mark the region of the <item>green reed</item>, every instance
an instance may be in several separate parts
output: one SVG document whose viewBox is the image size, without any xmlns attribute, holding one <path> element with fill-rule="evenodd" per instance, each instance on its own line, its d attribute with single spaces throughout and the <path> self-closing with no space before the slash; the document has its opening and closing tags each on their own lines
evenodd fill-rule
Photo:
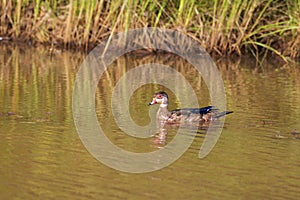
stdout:
<svg viewBox="0 0 300 200">
<path fill-rule="evenodd" d="M 67 47 L 83 47 L 88 49 L 115 33 L 135 28 L 148 27 L 159 27 L 180 30 L 197 40 L 211 53 L 222 55 L 236 54 L 240 55 L 246 52 L 250 52 L 258 58 L 264 58 L 273 53 L 286 61 L 300 57 L 300 0 L 289 0 L 285 1 L 275 0 L 214 0 L 210 1 L 204 0 L 143 0 L 60 0 L 0 0 L 0 35 L 17 40 L 51 44 L 61 44 Z"/>
</svg>

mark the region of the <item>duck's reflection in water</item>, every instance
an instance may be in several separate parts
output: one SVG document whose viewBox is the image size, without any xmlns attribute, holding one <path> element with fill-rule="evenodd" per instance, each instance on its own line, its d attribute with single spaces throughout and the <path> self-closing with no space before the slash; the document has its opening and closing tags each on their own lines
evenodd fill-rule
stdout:
<svg viewBox="0 0 300 200">
<path fill-rule="evenodd" d="M 180 128 L 186 131 L 183 132 L 185 133 L 178 133 L 181 134 L 186 134 L 187 136 L 191 136 L 194 134 L 188 134 L 193 131 L 197 130 L 196 137 L 197 137 L 201 135 L 202 136 L 205 134 L 210 124 L 209 122 L 201 122 L 198 124 L 186 124 L 182 123 L 174 124 L 168 124 L 163 122 L 165 121 L 157 121 L 157 128 L 152 136 L 152 140 L 151 141 L 154 146 L 158 148 L 162 148 L 167 144 L 168 138 L 168 134 L 171 133 L 171 137 L 173 137 L 173 133 L 177 134 L 177 130 Z"/>
<path fill-rule="evenodd" d="M 159 129 L 158 130 L 158 134 L 157 132 L 154 136 L 153 134 L 152 141 L 153 145 L 157 147 L 157 148 L 161 148 L 166 144 L 168 132 L 168 129 L 164 127 L 163 127 Z"/>
<path fill-rule="evenodd" d="M 153 134 L 152 135 L 151 144 L 157 148 L 163 148 L 174 136 L 174 134 L 184 134 L 188 137 L 191 137 L 204 138 L 207 133 L 209 127 L 211 132 L 213 132 L 221 129 L 224 128 L 223 123 L 219 123 L 221 122 L 217 119 L 213 121 L 208 121 L 206 122 L 202 121 L 197 124 L 192 124 L 181 122 L 183 123 L 173 124 L 168 124 L 163 122 L 165 121 L 158 121 L 156 122 L 157 126 L 157 128 Z M 177 133 L 177 131 L 180 127 L 184 131 L 181 133 Z M 168 141 L 168 134 L 169 134 L 171 133 L 170 137 Z M 196 131 L 196 135 L 195 135 L 191 132 Z"/>
</svg>

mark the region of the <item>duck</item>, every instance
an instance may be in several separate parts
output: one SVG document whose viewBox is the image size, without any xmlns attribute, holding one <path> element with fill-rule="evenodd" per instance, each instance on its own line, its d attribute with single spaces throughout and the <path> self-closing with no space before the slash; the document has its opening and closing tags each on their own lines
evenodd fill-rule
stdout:
<svg viewBox="0 0 300 200">
<path fill-rule="evenodd" d="M 177 109 L 170 111 L 168 109 L 168 95 L 165 91 L 161 91 L 156 93 L 155 93 L 153 98 L 151 102 L 148 103 L 148 106 L 158 104 L 160 105 L 156 115 L 156 119 L 165 123 L 163 124 L 173 124 L 188 123 L 186 124 L 193 123 L 209 123 L 209 122 L 221 117 L 225 116 L 225 115 L 233 113 L 233 111 L 228 111 L 218 112 L 218 109 L 214 106 L 209 106 L 198 108 L 187 108 Z"/>
</svg>

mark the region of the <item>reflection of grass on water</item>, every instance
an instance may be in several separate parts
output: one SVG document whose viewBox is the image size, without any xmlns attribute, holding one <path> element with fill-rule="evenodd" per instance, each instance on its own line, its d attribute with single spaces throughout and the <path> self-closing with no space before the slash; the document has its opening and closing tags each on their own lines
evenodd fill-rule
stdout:
<svg viewBox="0 0 300 200">
<path fill-rule="evenodd" d="M 78 46 L 89 48 L 100 42 L 110 34 L 135 28 L 148 27 L 161 27 L 179 30 L 189 35 L 197 40 L 210 52 L 222 55 L 229 54 L 241 54 L 246 51 L 250 52 L 257 56 L 263 53 L 271 52 L 278 55 L 283 59 L 294 58 L 300 58 L 300 0 L 285 1 L 269 0 L 250 0 L 244 1 L 240 0 L 234 1 L 223 0 L 207 1 L 202 0 L 198 1 L 192 0 L 153 1 L 125 0 L 100 1 L 92 0 L 57 1 L 49 0 L 44 1 L 36 0 L 12 0 L 0 2 L 1 18 L 0 35 L 2 39 L 9 38 L 52 44 L 63 44 L 67 47 Z"/>
</svg>

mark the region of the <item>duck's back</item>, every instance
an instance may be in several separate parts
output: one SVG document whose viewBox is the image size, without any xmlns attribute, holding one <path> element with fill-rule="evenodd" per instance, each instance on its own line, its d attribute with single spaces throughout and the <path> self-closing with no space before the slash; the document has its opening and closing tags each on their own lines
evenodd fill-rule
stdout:
<svg viewBox="0 0 300 200">
<path fill-rule="evenodd" d="M 168 120 L 169 123 L 178 123 L 182 122 L 191 123 L 197 122 L 206 121 L 210 119 L 212 115 L 212 112 L 217 109 L 213 106 L 206 106 L 208 107 L 198 108 L 189 108 L 177 109 L 173 110 L 170 112 L 170 116 Z"/>
</svg>

